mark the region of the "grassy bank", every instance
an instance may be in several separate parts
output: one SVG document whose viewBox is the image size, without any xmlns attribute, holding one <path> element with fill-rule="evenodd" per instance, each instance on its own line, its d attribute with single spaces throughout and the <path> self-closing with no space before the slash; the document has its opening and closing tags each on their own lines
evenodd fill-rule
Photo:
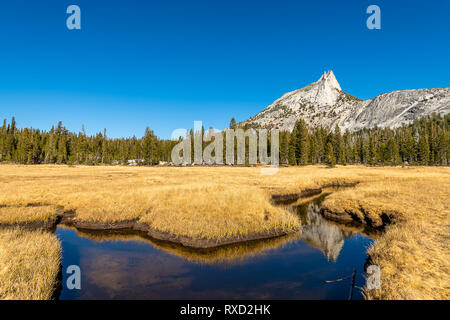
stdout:
<svg viewBox="0 0 450 320">
<path fill-rule="evenodd" d="M 31 206 L 14 206 L 10 206 L 0 207 L 0 224 L 4 225 L 7 224 L 16 225 L 20 225 L 27 224 L 35 222 L 40 222 L 44 223 L 55 219 L 57 215 L 57 210 L 56 206 L 47 205 Z"/>
<path fill-rule="evenodd" d="M 323 206 L 334 212 L 348 212 L 363 220 L 367 219 L 377 227 L 383 224 L 382 216 L 387 215 L 393 225 L 389 226 L 381 238 L 370 248 L 369 253 L 373 264 L 379 265 L 382 271 L 382 290 L 366 290 L 367 297 L 371 299 L 450 299 L 449 277 L 450 265 L 450 251 L 448 247 L 450 240 L 450 178 L 428 173 L 424 168 L 422 177 L 414 179 L 386 177 L 383 181 L 377 181 L 362 183 L 353 190 L 346 190 L 333 194 L 324 202 Z"/>
<path fill-rule="evenodd" d="M 0 224 L 50 220 L 58 206 L 74 211 L 76 220 L 91 223 L 114 223 L 131 220 L 144 223 L 159 231 L 192 238 L 217 239 L 274 230 L 292 231 L 298 227 L 298 220 L 290 213 L 273 205 L 270 200 L 272 195 L 293 194 L 309 189 L 358 183 L 354 188 L 338 190 L 325 201 L 325 206 L 334 212 L 349 212 L 362 221 L 368 221 L 375 226 L 383 225 L 387 217 L 392 223 L 369 251 L 374 264 L 379 264 L 382 272 L 382 287 L 380 291 L 367 292 L 367 297 L 387 299 L 394 298 L 411 299 L 418 298 L 449 298 L 449 260 L 447 247 L 449 229 L 450 167 L 395 167 L 373 168 L 361 166 L 350 166 L 331 169 L 315 166 L 281 168 L 276 175 L 261 175 L 260 168 L 230 167 L 193 167 L 183 168 L 161 167 L 89 167 L 0 165 Z"/>
<path fill-rule="evenodd" d="M 60 261 L 61 251 L 59 243 L 55 235 L 47 232 L 37 231 L 26 231 L 16 228 L 0 230 L 0 299 L 5 300 L 47 300 L 51 298 L 56 288 L 56 281 L 60 268 Z"/>
</svg>

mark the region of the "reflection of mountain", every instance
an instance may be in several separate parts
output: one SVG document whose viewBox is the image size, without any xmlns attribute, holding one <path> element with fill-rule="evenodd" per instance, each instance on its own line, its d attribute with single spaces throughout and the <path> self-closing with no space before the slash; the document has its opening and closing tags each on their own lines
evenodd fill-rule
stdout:
<svg viewBox="0 0 450 320">
<path fill-rule="evenodd" d="M 343 246 L 345 239 L 349 238 L 357 233 L 356 231 L 346 230 L 343 229 L 338 226 L 327 221 L 320 215 L 320 208 L 316 203 L 312 202 L 307 205 L 297 207 L 296 210 L 300 214 L 302 223 L 301 231 L 299 233 L 299 239 L 320 250 L 324 254 L 327 259 L 335 262 L 337 259 Z"/>
</svg>

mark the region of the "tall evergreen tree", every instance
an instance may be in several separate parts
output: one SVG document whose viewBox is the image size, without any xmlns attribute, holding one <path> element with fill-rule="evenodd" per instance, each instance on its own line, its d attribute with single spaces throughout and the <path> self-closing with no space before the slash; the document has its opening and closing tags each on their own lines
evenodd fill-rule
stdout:
<svg viewBox="0 0 450 320">
<path fill-rule="evenodd" d="M 429 163 L 429 157 L 430 153 L 428 141 L 428 136 L 425 132 L 425 134 L 420 136 L 419 139 L 417 147 L 418 162 L 422 165 L 428 165 Z"/>
<path fill-rule="evenodd" d="M 295 125 L 295 129 L 296 137 L 295 135 L 296 145 L 295 152 L 296 156 L 297 164 L 301 165 L 305 165 L 308 163 L 309 155 L 309 134 L 308 129 L 304 120 L 298 120 Z"/>
<path fill-rule="evenodd" d="M 288 157 L 288 161 L 289 165 L 297 165 L 296 150 L 296 132 L 294 127 L 294 131 L 290 134 L 288 133 L 289 138 Z"/>
<path fill-rule="evenodd" d="M 336 164 L 336 158 L 334 148 L 333 149 L 333 144 L 330 142 L 328 142 L 326 146 L 325 157 L 325 164 L 326 164 L 330 167 L 334 167 Z"/>
<path fill-rule="evenodd" d="M 339 126 L 336 124 L 334 131 L 333 140 L 332 145 L 333 143 L 333 147 L 335 154 L 335 156 L 337 163 L 341 164 L 345 164 L 346 163 L 345 150 L 344 141 Z"/>
<path fill-rule="evenodd" d="M 237 126 L 235 118 L 233 117 L 230 122 L 229 128 L 232 129 L 236 129 Z"/>
</svg>

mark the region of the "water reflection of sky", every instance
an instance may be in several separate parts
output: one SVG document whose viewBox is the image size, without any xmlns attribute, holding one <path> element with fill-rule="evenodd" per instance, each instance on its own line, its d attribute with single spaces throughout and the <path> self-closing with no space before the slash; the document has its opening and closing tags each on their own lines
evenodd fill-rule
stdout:
<svg viewBox="0 0 450 320">
<path fill-rule="evenodd" d="M 107 236 L 100 241 L 86 235 L 81 235 L 74 229 L 58 228 L 57 233 L 63 243 L 63 288 L 60 298 L 65 299 L 348 299 L 350 287 L 350 280 L 334 283 L 325 283 L 325 280 L 333 280 L 352 275 L 353 267 L 357 269 L 356 287 L 364 286 L 363 269 L 366 257 L 366 249 L 372 243 L 370 239 L 355 232 L 343 229 L 336 225 L 326 221 L 317 213 L 317 208 L 312 204 L 307 207 L 297 208 L 297 213 L 301 216 L 303 227 L 301 232 L 291 238 L 274 240 L 259 244 L 247 245 L 243 247 L 236 246 L 198 255 L 185 249 L 162 245 L 134 237 L 118 236 L 109 241 Z M 82 287 L 81 291 L 67 289 L 65 285 L 66 277 L 65 271 L 68 265 L 80 265 L 82 273 Z M 359 291 L 355 290 L 354 298 L 361 299 Z"/>
</svg>

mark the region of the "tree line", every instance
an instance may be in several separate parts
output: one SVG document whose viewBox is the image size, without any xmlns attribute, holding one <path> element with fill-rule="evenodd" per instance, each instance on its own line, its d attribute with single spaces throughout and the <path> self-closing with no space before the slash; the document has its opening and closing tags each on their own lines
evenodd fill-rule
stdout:
<svg viewBox="0 0 450 320">
<path fill-rule="evenodd" d="M 394 129 L 384 128 L 363 129 L 355 132 L 346 131 L 342 133 L 339 127 L 335 126 L 334 131 L 321 127 L 313 129 L 308 128 L 304 120 L 297 121 L 292 132 L 280 132 L 280 163 L 292 165 L 325 164 L 332 166 L 336 164 L 397 165 L 403 164 L 416 165 L 449 165 L 450 133 L 449 129 L 450 121 L 450 114 L 444 116 L 434 115 L 416 120 L 411 124 Z"/>
<path fill-rule="evenodd" d="M 355 132 L 346 131 L 342 133 L 338 125 L 332 130 L 323 127 L 308 128 L 304 120 L 297 121 L 292 132 L 282 131 L 279 135 L 280 164 L 287 165 L 325 164 L 332 166 L 338 164 L 397 165 L 401 164 L 416 165 L 449 165 L 450 134 L 449 130 L 450 116 L 432 115 L 415 121 L 411 124 L 396 129 L 384 128 L 363 129 Z M 138 159 L 138 164 L 153 165 L 162 162 L 170 162 L 172 148 L 182 140 L 169 140 L 159 139 L 149 127 L 141 138 L 109 138 L 105 132 L 90 136 L 86 134 L 84 128 L 78 133 L 69 132 L 60 122 L 48 132 L 30 128 L 18 129 L 14 116 L 8 124 L 5 118 L 0 129 L 0 161 L 27 164 L 85 164 L 89 165 L 106 164 L 127 164 L 130 159 Z M 234 129 L 239 126 L 233 118 L 230 123 L 230 128 Z M 199 134 L 190 129 L 190 135 L 205 134 L 204 127 Z M 267 144 L 270 153 L 270 139 Z M 244 124 L 243 129 L 247 130 L 248 126 Z M 203 147 L 210 142 L 203 142 Z"/>
<path fill-rule="evenodd" d="M 60 122 L 48 132 L 30 128 L 18 129 L 14 117 L 8 125 L 5 119 L 0 130 L 0 161 L 12 162 L 26 164 L 85 164 L 89 165 L 104 164 L 125 164 L 131 159 L 142 159 L 142 164 L 151 165 L 161 161 L 169 161 L 171 148 L 177 143 L 175 141 L 158 139 L 150 128 L 146 128 L 144 136 L 140 138 L 133 137 L 129 138 L 108 138 L 105 131 L 89 137 L 85 132 L 84 127 L 80 133 L 69 132 Z"/>
</svg>

